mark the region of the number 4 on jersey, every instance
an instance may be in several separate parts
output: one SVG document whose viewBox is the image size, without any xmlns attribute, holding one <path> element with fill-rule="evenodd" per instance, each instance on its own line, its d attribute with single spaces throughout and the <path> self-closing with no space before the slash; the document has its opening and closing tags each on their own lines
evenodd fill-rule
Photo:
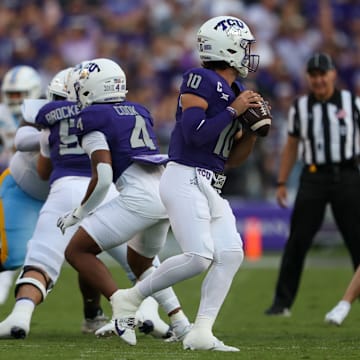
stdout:
<svg viewBox="0 0 360 360">
<path fill-rule="evenodd" d="M 153 141 L 150 137 L 146 127 L 146 124 L 144 118 L 140 115 L 136 115 L 135 118 L 136 119 L 134 128 L 131 134 L 130 143 L 132 148 L 145 147 L 145 146 L 152 150 L 153 150 L 157 149 Z"/>
</svg>

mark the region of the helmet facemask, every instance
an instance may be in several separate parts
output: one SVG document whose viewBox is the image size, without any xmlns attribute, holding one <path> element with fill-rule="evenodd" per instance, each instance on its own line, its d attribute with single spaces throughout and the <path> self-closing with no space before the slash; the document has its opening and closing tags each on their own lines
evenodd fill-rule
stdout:
<svg viewBox="0 0 360 360">
<path fill-rule="evenodd" d="M 237 52 L 232 49 L 228 49 L 228 53 L 229 52 L 233 54 L 229 56 L 235 60 L 230 60 L 229 65 L 235 68 L 238 72 L 241 77 L 246 78 L 249 72 L 256 72 L 259 64 L 259 55 L 251 54 L 251 46 L 254 41 L 252 40 L 247 40 L 241 39 L 239 43 L 241 50 Z"/>
<path fill-rule="evenodd" d="M 18 116 L 21 114 L 21 106 L 25 99 L 30 98 L 29 92 L 27 91 L 7 91 L 3 93 L 4 102 L 10 110 L 13 115 Z"/>
<path fill-rule="evenodd" d="M 62 70 L 55 75 L 48 86 L 46 95 L 47 99 L 51 101 L 62 100 L 67 99 L 68 94 L 67 91 L 67 86 L 66 81 L 69 75 L 69 73 L 74 69 L 70 67 L 69 68 Z"/>
<path fill-rule="evenodd" d="M 67 93 L 67 99 L 70 101 L 76 102 L 78 99 L 78 95 L 76 91 L 75 87 L 78 82 L 80 74 L 84 67 L 89 61 L 83 61 L 83 62 L 76 64 L 68 74 L 66 77 L 65 81 L 65 85 Z"/>
</svg>

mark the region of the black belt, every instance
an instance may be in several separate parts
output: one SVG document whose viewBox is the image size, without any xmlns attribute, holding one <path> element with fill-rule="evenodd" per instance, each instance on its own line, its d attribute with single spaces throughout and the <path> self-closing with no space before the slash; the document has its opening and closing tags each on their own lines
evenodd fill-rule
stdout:
<svg viewBox="0 0 360 360">
<path fill-rule="evenodd" d="M 306 165 L 305 167 L 307 171 L 311 173 L 322 172 L 338 172 L 342 170 L 351 169 L 357 169 L 357 164 L 356 160 L 347 160 L 339 163 L 323 164 L 317 165 L 319 164 L 314 164 Z"/>
</svg>

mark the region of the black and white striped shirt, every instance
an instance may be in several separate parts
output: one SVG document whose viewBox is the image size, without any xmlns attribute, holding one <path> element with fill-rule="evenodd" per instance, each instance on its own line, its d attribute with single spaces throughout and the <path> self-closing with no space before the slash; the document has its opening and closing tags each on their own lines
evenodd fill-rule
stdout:
<svg viewBox="0 0 360 360">
<path fill-rule="evenodd" d="M 335 90 L 333 96 L 325 102 L 318 101 L 312 94 L 299 97 L 294 103 L 289 112 L 288 125 L 288 134 L 299 138 L 301 142 L 301 147 L 300 156 L 305 164 L 318 164 L 316 165 L 339 163 L 353 159 L 359 155 L 360 151 L 360 98 L 356 97 L 347 90 Z"/>
</svg>

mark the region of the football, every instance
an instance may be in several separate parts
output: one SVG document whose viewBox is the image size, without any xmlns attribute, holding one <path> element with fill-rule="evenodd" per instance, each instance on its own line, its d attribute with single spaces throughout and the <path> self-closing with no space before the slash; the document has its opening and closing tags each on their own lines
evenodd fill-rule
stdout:
<svg viewBox="0 0 360 360">
<path fill-rule="evenodd" d="M 271 125 L 272 120 L 272 116 L 269 107 L 263 99 L 261 102 L 260 100 L 261 107 L 255 108 L 250 108 L 241 115 L 245 123 L 257 136 L 264 137 L 268 135 Z"/>
</svg>

